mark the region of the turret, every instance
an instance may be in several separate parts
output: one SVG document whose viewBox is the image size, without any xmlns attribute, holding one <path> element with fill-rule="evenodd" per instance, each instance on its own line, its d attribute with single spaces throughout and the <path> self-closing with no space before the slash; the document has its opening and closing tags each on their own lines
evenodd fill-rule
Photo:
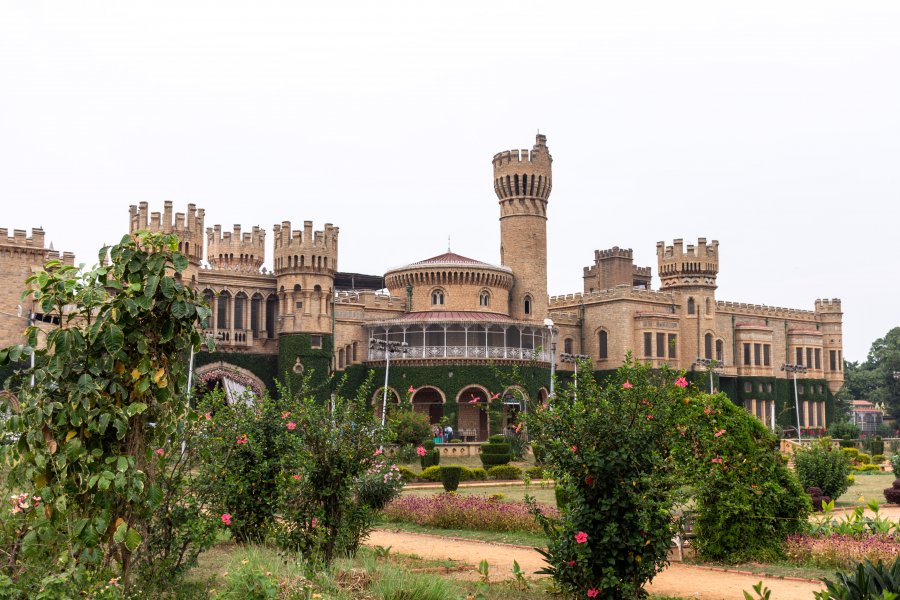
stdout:
<svg viewBox="0 0 900 600">
<path fill-rule="evenodd" d="M 824 374 L 832 393 L 839 391 L 844 381 L 842 343 L 842 314 L 841 299 L 816 299 L 815 304 L 815 313 L 817 322 L 822 335 L 822 339 L 824 367 Z"/>
<path fill-rule="evenodd" d="M 241 233 L 241 225 L 234 224 L 232 232 L 222 232 L 221 225 L 217 225 L 207 229 L 207 259 L 212 269 L 217 270 L 237 271 L 258 273 L 264 261 L 265 255 L 265 231 L 255 225 L 251 232 Z"/>
<path fill-rule="evenodd" d="M 273 226 L 274 248 L 273 260 L 280 303 L 280 333 L 331 333 L 331 302 L 335 272 L 337 268 L 339 228 L 327 222 L 322 231 L 313 231 L 312 221 L 305 221 L 303 230 L 292 231 L 290 222 L 285 220 L 282 224 Z"/>
<path fill-rule="evenodd" d="M 164 210 L 162 214 L 158 212 L 149 212 L 148 203 L 144 202 L 130 206 L 130 224 L 129 233 L 133 234 L 139 230 L 147 230 L 157 232 L 175 234 L 179 239 L 179 251 L 188 258 L 189 266 L 181 276 L 186 280 L 195 280 L 203 255 L 204 223 L 205 209 L 197 209 L 195 204 L 188 204 L 187 214 L 179 212 L 173 215 L 172 202 L 167 200 L 164 204 Z"/>
<path fill-rule="evenodd" d="M 547 314 L 547 246 L 546 231 L 547 203 L 552 187 L 552 158 L 546 144 L 546 136 L 538 134 L 532 150 L 511 150 L 498 153 L 493 158 L 494 187 L 500 207 L 501 247 L 501 264 L 512 269 L 515 279 L 510 295 L 509 313 L 514 319 L 536 321 L 544 319 Z"/>
<path fill-rule="evenodd" d="M 594 265 L 584 268 L 584 292 L 589 293 L 598 290 L 611 289 L 621 285 L 626 285 L 637 288 L 649 289 L 652 275 L 651 267 L 638 267 L 633 264 L 633 249 L 624 249 L 614 246 L 613 248 L 604 250 L 595 250 Z"/>
</svg>

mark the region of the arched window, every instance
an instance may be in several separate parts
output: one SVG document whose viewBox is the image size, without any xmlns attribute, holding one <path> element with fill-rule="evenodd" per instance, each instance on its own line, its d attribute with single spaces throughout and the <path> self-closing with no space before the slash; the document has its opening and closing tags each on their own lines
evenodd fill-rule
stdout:
<svg viewBox="0 0 900 600">
<path fill-rule="evenodd" d="M 711 314 L 711 303 L 709 298 L 705 298 L 705 311 L 707 315 Z"/>
<path fill-rule="evenodd" d="M 572 354 L 573 342 L 572 338 L 566 338 L 564 341 L 564 352 L 567 353 Z"/>
<path fill-rule="evenodd" d="M 480 295 L 480 306 L 486 307 L 490 305 L 490 294 L 486 291 L 482 291 Z"/>
<path fill-rule="evenodd" d="M 530 296 L 525 296 L 524 301 L 524 314 L 526 315 L 530 315 L 532 310 L 532 301 Z"/>
<path fill-rule="evenodd" d="M 444 294 L 442 290 L 434 290 L 432 293 L 432 305 L 444 305 Z"/>
<path fill-rule="evenodd" d="M 719 363 L 723 363 L 723 340 L 719 339 L 720 340 L 716 340 L 715 346 L 716 350 L 716 359 Z"/>
<path fill-rule="evenodd" d="M 608 332 L 604 330 L 600 330 L 598 336 L 599 347 L 598 354 L 599 359 L 603 360 L 608 358 Z"/>
<path fill-rule="evenodd" d="M 687 304 L 687 312 L 690 316 L 691 315 L 695 314 L 695 302 L 693 298 L 689 298 Z"/>
<path fill-rule="evenodd" d="M 712 359 L 712 343 L 713 337 L 711 333 L 706 333 L 704 340 L 704 357 L 708 359 Z"/>
<path fill-rule="evenodd" d="M 345 354 L 343 349 L 339 349 L 338 360 L 338 368 L 343 370 L 344 366 Z"/>
</svg>

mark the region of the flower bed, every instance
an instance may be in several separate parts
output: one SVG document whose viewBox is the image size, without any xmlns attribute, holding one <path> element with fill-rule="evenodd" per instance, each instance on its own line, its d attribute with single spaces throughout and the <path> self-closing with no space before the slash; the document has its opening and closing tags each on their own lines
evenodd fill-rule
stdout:
<svg viewBox="0 0 900 600">
<path fill-rule="evenodd" d="M 477 495 L 447 493 L 438 495 L 424 496 L 412 495 L 399 498 L 391 502 L 382 512 L 388 521 L 415 523 L 419 525 L 444 529 L 464 529 L 505 532 L 514 531 L 541 533 L 541 528 L 525 504 L 489 499 Z M 542 514 L 558 519 L 558 509 L 545 505 L 540 505 Z"/>
<path fill-rule="evenodd" d="M 857 536 L 842 534 L 834 534 L 827 536 L 793 535 L 787 538 L 785 550 L 787 555 L 792 562 L 825 568 L 855 568 L 856 564 L 866 559 L 874 563 L 881 560 L 889 564 L 900 552 L 900 538 L 893 534 L 876 534 Z"/>
</svg>

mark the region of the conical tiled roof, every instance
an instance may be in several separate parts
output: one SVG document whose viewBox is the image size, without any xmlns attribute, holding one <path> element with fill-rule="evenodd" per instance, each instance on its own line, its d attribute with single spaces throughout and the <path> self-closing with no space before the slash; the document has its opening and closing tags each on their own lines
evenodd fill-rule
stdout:
<svg viewBox="0 0 900 600">
<path fill-rule="evenodd" d="M 452 252 L 446 252 L 446 253 L 396 268 L 389 271 L 394 271 L 403 270 L 425 266 L 444 265 L 451 266 L 470 266 L 495 269 L 509 271 L 508 267 L 494 265 L 466 257 L 460 255 Z"/>
</svg>

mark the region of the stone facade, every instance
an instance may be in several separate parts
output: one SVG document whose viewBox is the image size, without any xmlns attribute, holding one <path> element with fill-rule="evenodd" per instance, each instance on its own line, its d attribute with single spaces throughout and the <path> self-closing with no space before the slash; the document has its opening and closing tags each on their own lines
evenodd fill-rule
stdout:
<svg viewBox="0 0 900 600">
<path fill-rule="evenodd" d="M 501 265 L 491 265 L 450 252 L 385 272 L 384 278 L 357 275 L 370 289 L 339 289 L 334 281 L 356 281 L 351 275 L 338 273 L 338 228 L 328 223 L 319 231 L 308 220 L 296 231 L 288 220 L 273 226 L 273 270 L 265 270 L 266 231 L 257 226 L 244 233 L 238 224 L 228 231 L 217 225 L 204 229 L 205 211 L 189 204 L 186 213 L 173 213 L 172 202 L 166 201 L 162 212 L 150 212 L 147 202 L 130 208 L 130 232 L 145 229 L 177 234 L 190 265 L 182 279 L 203 293 L 214 312 L 205 329 L 218 349 L 206 370 L 224 374 L 228 363 L 256 388 L 268 383 L 247 367 L 261 362 L 298 373 L 324 356 L 323 370 L 340 373 L 362 368 L 384 369 L 387 355 L 369 341 L 407 342 L 404 351 L 390 357 L 403 376 L 420 381 L 410 392 L 413 405 L 436 421 L 452 414 L 452 426 L 477 440 L 512 423 L 516 408 L 504 400 L 501 419 L 491 415 L 499 398 L 545 398 L 548 385 L 525 390 L 498 389 L 483 381 L 463 381 L 453 387 L 416 375 L 416 369 L 440 367 L 449 379 L 455 370 L 493 365 L 529 365 L 548 370 L 553 361 L 564 379 L 574 365 L 557 361 L 560 353 L 585 354 L 597 373 L 620 367 L 627 353 L 656 367 L 666 364 L 695 373 L 698 384 L 706 379 L 697 359 L 714 359 L 717 371 L 711 382 L 768 424 L 792 422 L 783 363 L 801 364 L 809 369 L 802 379 L 800 427 L 824 426 L 828 399 L 843 383 L 841 300 L 817 300 L 807 311 L 725 301 L 716 298 L 720 243 L 702 238 L 686 246 L 682 239 L 657 244 L 658 290 L 652 289 L 652 268 L 633 264 L 633 250 L 616 247 L 595 251 L 592 264 L 583 269 L 584 291 L 551 297 L 547 293 L 546 231 L 553 162 L 544 136 L 539 134 L 532 149 L 505 151 L 493 156 L 493 183 L 499 206 Z M 29 239 L 18 229 L 11 238 L 0 228 L 0 343 L 20 342 L 25 319 L 16 316 L 23 279 L 57 253 L 44 247 L 44 232 L 36 228 Z M 390 402 L 399 402 L 405 386 L 391 383 Z M 379 412 L 383 387 L 371 397 Z M 66 253 L 61 258 L 70 265 L 75 258 Z"/>
</svg>

